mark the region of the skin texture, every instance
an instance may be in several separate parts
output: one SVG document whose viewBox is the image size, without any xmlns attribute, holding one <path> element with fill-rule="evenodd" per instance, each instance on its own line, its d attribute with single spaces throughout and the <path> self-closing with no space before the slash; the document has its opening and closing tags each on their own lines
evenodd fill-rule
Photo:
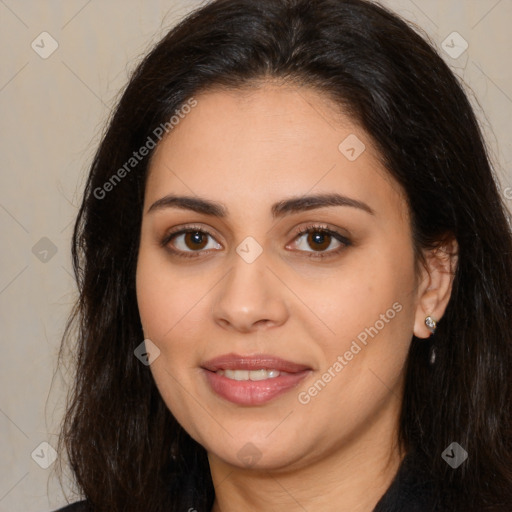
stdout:
<svg viewBox="0 0 512 512">
<path fill-rule="evenodd" d="M 447 307 L 456 259 L 441 251 L 427 255 L 428 266 L 416 276 L 408 207 L 400 187 L 385 171 L 367 134 L 314 89 L 266 83 L 240 91 L 210 90 L 196 96 L 197 106 L 161 141 L 152 158 L 146 189 L 137 272 L 137 296 L 144 333 L 162 351 L 150 368 L 165 403 L 188 433 L 207 449 L 216 495 L 213 511 L 266 510 L 371 511 L 392 480 L 404 455 L 396 441 L 403 382 L 403 369 L 413 333 L 422 339 L 431 335 L 423 320 L 429 314 L 439 321 Z M 206 360 L 231 352 L 243 355 L 270 354 L 312 367 L 312 371 L 297 387 L 261 406 L 239 406 L 211 392 L 200 366 Z M 374 214 L 349 206 L 335 206 L 290 213 L 274 220 L 270 206 L 287 198 L 334 192 L 362 201 L 372 208 Z M 169 193 L 204 198 L 223 204 L 229 213 L 224 219 L 175 207 L 147 211 L 153 203 Z M 350 240 L 350 246 L 328 237 L 321 250 L 305 235 L 297 236 L 297 230 L 311 224 L 325 226 Z M 363 331 L 375 325 L 378 330 L 338 372 L 333 366 Z M 200 244 L 180 235 L 163 247 L 159 244 L 171 230 L 191 226 L 210 232 Z M 264 252 L 249 264 L 235 250 L 248 235 L 254 238 Z M 353 133 L 367 148 L 352 162 L 337 147 Z M 317 380 L 331 368 L 331 380 L 305 403 L 299 401 Z M 238 455 L 248 442 L 257 462 L 248 464 Z M 174 255 L 169 249 L 193 252 L 203 251 L 198 257 L 185 258 Z M 322 251 L 332 256 L 323 259 L 307 257 Z"/>
</svg>

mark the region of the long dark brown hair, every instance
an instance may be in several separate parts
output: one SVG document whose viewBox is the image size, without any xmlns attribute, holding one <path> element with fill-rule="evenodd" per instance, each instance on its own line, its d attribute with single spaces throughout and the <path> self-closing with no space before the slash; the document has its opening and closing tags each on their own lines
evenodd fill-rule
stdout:
<svg viewBox="0 0 512 512">
<path fill-rule="evenodd" d="M 112 178 L 156 130 L 193 96 L 214 86 L 238 89 L 269 78 L 311 87 L 338 103 L 368 133 L 380 151 L 385 167 L 406 193 L 411 213 L 413 241 L 419 262 L 423 249 L 435 247 L 447 233 L 454 235 L 460 247 L 450 302 L 434 336 L 437 356 L 434 366 L 428 363 L 430 341 L 413 338 L 407 360 L 405 389 L 400 420 L 400 442 L 431 477 L 441 510 L 503 512 L 512 510 L 512 240 L 506 207 L 499 192 L 477 121 L 460 83 L 429 42 L 400 18 L 375 4 L 362 0 L 215 0 L 191 13 L 161 40 L 135 70 L 113 114 L 91 166 L 72 239 L 72 256 L 80 297 L 68 321 L 59 354 L 59 363 L 65 358 L 67 343 L 76 371 L 59 440 L 59 452 L 66 453 L 77 491 L 99 512 L 211 510 L 214 492 L 205 450 L 182 429 L 163 402 L 149 370 L 133 354 L 143 337 L 136 300 L 135 277 L 147 167 L 152 150 L 117 181 Z M 454 441 L 468 451 L 468 459 L 455 470 L 440 455 Z"/>
</svg>

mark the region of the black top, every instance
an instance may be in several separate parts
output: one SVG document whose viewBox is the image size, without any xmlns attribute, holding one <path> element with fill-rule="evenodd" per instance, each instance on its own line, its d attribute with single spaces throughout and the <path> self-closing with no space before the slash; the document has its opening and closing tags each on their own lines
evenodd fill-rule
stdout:
<svg viewBox="0 0 512 512">
<path fill-rule="evenodd" d="M 64 507 L 54 512 L 59 512 L 63 511 L 68 512 L 91 512 L 86 508 L 87 504 L 87 501 L 80 501 Z"/>
<path fill-rule="evenodd" d="M 431 483 L 429 484 L 428 476 L 421 469 L 413 456 L 408 454 L 403 460 L 395 477 L 387 490 L 377 504 L 372 512 L 434 512 L 435 509 Z M 87 506 L 87 501 L 80 501 L 60 509 L 54 512 L 92 512 Z"/>
</svg>

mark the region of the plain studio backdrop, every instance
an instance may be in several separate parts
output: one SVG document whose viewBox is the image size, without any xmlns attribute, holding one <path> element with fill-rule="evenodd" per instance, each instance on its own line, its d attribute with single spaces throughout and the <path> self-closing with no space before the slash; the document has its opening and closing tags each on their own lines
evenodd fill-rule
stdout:
<svg viewBox="0 0 512 512">
<path fill-rule="evenodd" d="M 1 335 L 0 384 L 0 512 L 45 512 L 66 504 L 51 464 L 70 375 L 56 370 L 57 354 L 67 315 L 76 296 L 70 257 L 70 238 L 87 171 L 107 118 L 131 72 L 144 54 L 172 26 L 200 2 L 193 0 L 60 0 L 0 0 L 0 131 L 0 224 L 2 241 L 0 255 L 0 315 Z M 381 2 L 420 27 L 427 34 L 451 67 L 464 82 L 485 133 L 502 192 L 512 206 L 511 138 L 512 118 L 512 68 L 509 63 L 512 46 L 512 0 L 388 0 Z"/>
</svg>

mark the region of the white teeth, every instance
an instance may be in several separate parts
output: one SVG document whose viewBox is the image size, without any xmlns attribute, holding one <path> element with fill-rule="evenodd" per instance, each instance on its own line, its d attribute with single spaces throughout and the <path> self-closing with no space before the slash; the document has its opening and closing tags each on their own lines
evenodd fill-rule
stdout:
<svg viewBox="0 0 512 512">
<path fill-rule="evenodd" d="M 256 381 L 268 379 L 277 377 L 284 372 L 280 372 L 276 370 L 268 370 L 262 369 L 253 371 L 243 370 L 219 370 L 216 372 L 218 375 L 222 375 L 230 379 L 241 381 L 248 381 L 246 380 Z"/>
</svg>

